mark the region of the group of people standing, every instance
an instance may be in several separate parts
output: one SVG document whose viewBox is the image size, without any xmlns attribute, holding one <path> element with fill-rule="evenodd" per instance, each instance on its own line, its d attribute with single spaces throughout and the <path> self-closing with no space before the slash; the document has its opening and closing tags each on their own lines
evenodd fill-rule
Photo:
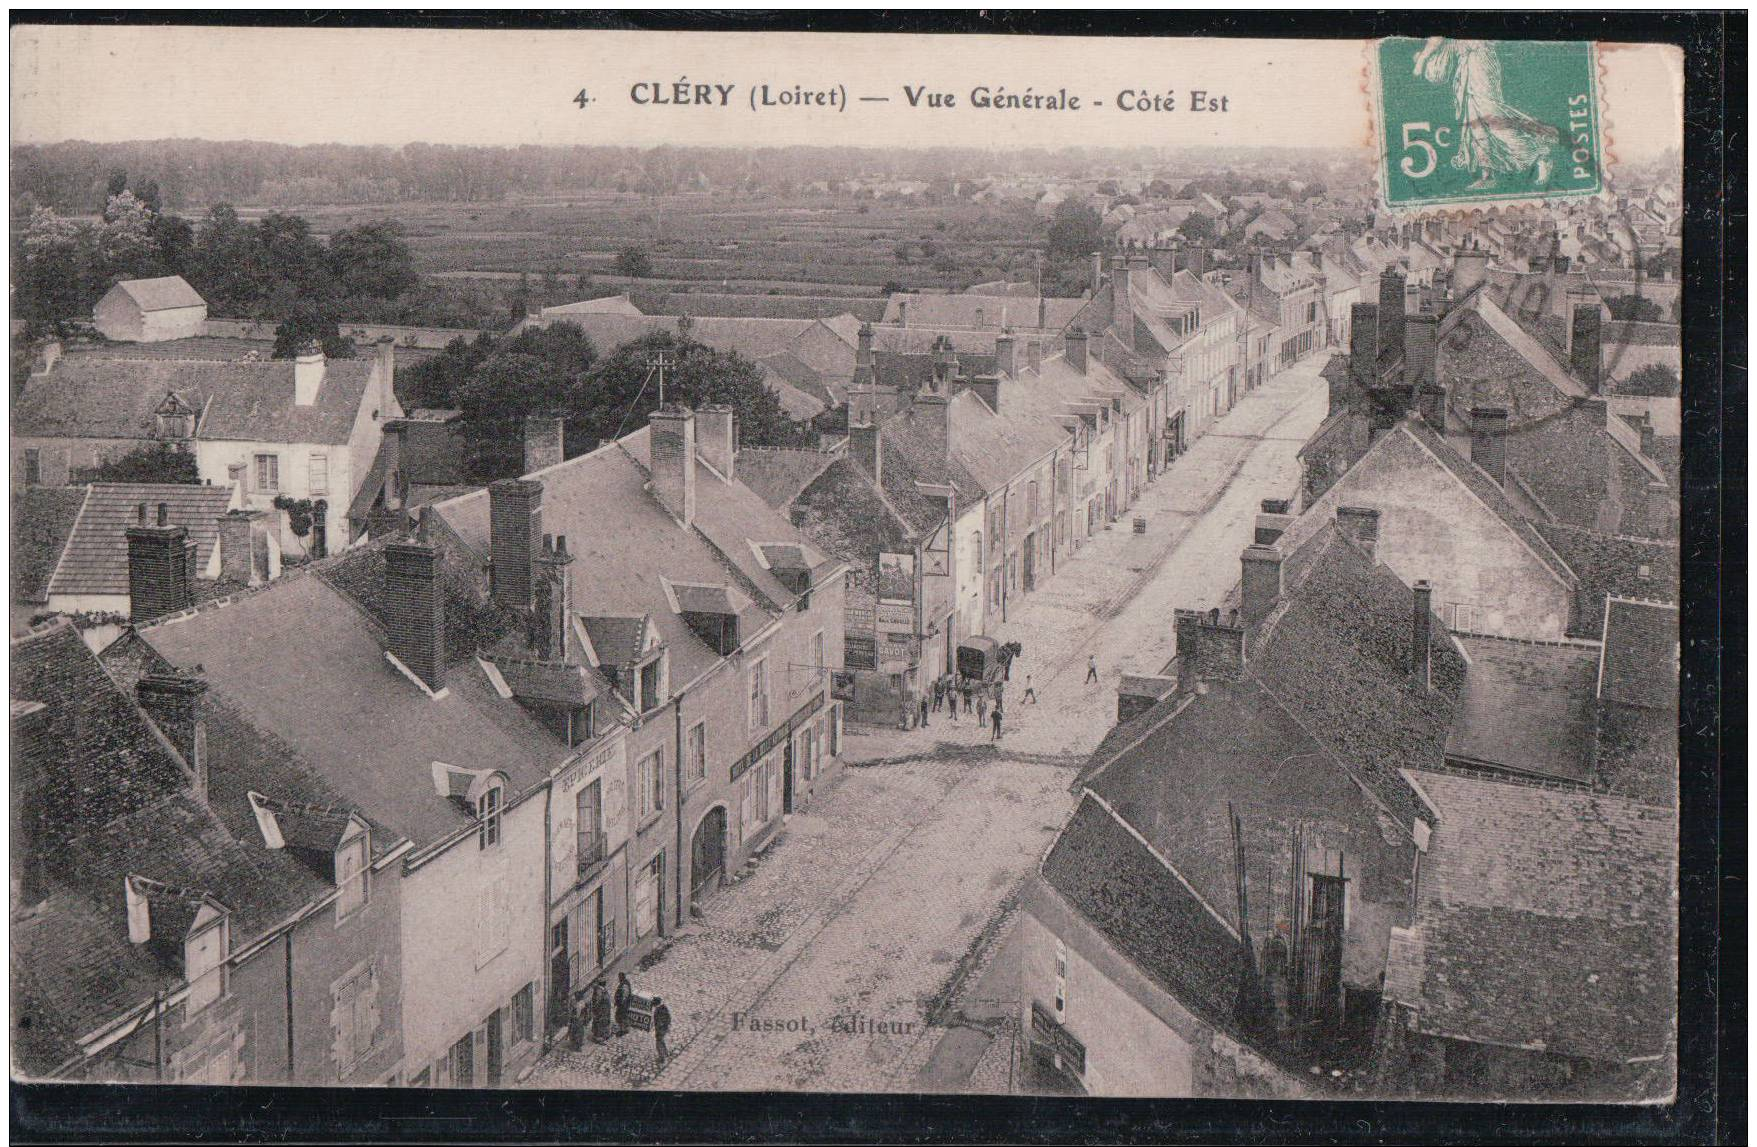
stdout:
<svg viewBox="0 0 1757 1147">
<path fill-rule="evenodd" d="M 570 1043 L 575 1050 L 582 1049 L 588 1032 L 593 1043 L 602 1044 L 625 1035 L 632 1029 L 631 1016 L 635 1010 L 636 994 L 627 973 L 620 973 L 614 991 L 608 991 L 602 979 L 594 982 L 589 990 L 581 994 L 570 1025 Z M 656 996 L 641 1002 L 649 1020 L 640 1026 L 650 1026 L 654 1036 L 657 1065 L 662 1068 L 669 1058 L 667 1039 L 671 1023 L 671 1015 L 662 998 Z"/>
<path fill-rule="evenodd" d="M 988 682 L 947 673 L 934 680 L 930 688 L 918 696 L 918 725 L 927 727 L 931 713 L 945 712 L 954 723 L 958 721 L 960 710 L 975 717 L 978 727 L 990 727 L 992 740 L 998 741 L 1002 735 L 1004 718 L 1005 681 Z M 1027 687 L 1026 700 L 1035 704 L 1035 693 Z"/>
</svg>

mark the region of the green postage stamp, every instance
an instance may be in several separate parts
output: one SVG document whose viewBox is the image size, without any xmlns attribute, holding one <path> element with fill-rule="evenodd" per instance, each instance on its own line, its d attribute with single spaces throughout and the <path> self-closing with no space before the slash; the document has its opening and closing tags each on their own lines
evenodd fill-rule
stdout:
<svg viewBox="0 0 1757 1147">
<path fill-rule="evenodd" d="M 1604 159 L 1593 44 L 1583 41 L 1551 42 L 1392 37 L 1377 44 L 1376 62 L 1383 196 L 1388 207 L 1403 208 L 1590 195 L 1602 192 Z"/>
</svg>

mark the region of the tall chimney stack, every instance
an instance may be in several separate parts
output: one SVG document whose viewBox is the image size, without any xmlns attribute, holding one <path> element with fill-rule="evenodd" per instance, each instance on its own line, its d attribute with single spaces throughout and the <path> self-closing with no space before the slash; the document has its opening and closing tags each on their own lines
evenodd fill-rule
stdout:
<svg viewBox="0 0 1757 1147">
<path fill-rule="evenodd" d="M 1412 675 L 1418 685 L 1424 692 L 1431 687 L 1431 584 L 1424 579 L 1416 582 L 1413 589 L 1412 650 Z"/>
<path fill-rule="evenodd" d="M 267 571 L 256 561 L 255 538 L 261 529 L 262 511 L 249 509 L 231 509 L 219 517 L 220 575 L 222 580 L 233 585 L 258 586 L 265 582 Z"/>
<path fill-rule="evenodd" d="M 435 547 L 420 542 L 396 542 L 385 546 L 385 624 L 391 654 L 435 694 L 445 688 L 446 668 L 444 593 L 440 584 L 439 553 Z"/>
<path fill-rule="evenodd" d="M 873 352 L 874 331 L 870 322 L 862 322 L 857 333 L 857 352 L 854 374 L 850 384 L 857 387 L 869 387 L 876 384 L 876 376 Z"/>
<path fill-rule="evenodd" d="M 1174 614 L 1175 650 L 1177 661 L 1176 689 L 1180 693 L 1194 693 L 1199 680 L 1199 657 L 1198 652 L 1199 632 L 1202 616 L 1199 611 L 1177 609 Z"/>
<path fill-rule="evenodd" d="M 1573 306 L 1569 330 L 1569 357 L 1573 373 L 1586 387 L 1589 393 L 1596 395 L 1600 392 L 1602 361 L 1602 313 L 1597 301 L 1579 301 Z"/>
<path fill-rule="evenodd" d="M 1073 370 L 1082 375 L 1088 374 L 1088 336 L 1084 329 L 1077 325 L 1069 328 L 1064 332 L 1064 356 L 1067 363 Z"/>
<path fill-rule="evenodd" d="M 1395 271 L 1385 271 L 1380 278 L 1378 304 L 1379 346 L 1382 353 L 1403 354 L 1405 347 L 1405 276 Z"/>
<path fill-rule="evenodd" d="M 396 342 L 391 336 L 386 335 L 379 338 L 376 344 L 373 372 L 378 389 L 377 404 L 381 419 L 393 418 L 400 408 L 396 402 L 394 386 L 396 363 Z"/>
<path fill-rule="evenodd" d="M 490 548 L 492 597 L 503 605 L 522 611 L 529 611 L 533 604 L 533 561 L 539 552 L 542 529 L 541 504 L 544 485 L 538 480 L 503 479 L 490 484 Z"/>
<path fill-rule="evenodd" d="M 1360 549 L 1369 560 L 1376 560 L 1376 545 L 1379 538 L 1380 512 L 1377 508 L 1357 506 L 1338 506 L 1336 510 L 1336 521 L 1338 529 Z"/>
<path fill-rule="evenodd" d="M 306 407 L 315 404 L 326 374 L 326 360 L 320 343 L 315 340 L 310 340 L 301 346 L 294 361 L 295 406 Z"/>
<path fill-rule="evenodd" d="M 686 527 L 693 526 L 696 509 L 696 415 L 686 406 L 668 404 L 650 415 L 650 468 L 654 493 L 666 510 Z"/>
<path fill-rule="evenodd" d="M 709 404 L 696 410 L 697 446 L 700 457 L 717 472 L 729 479 L 735 477 L 736 450 L 737 444 L 735 411 L 729 405 Z"/>
<path fill-rule="evenodd" d="M 1017 351 L 1016 342 L 1010 328 L 1005 328 L 995 342 L 996 368 L 999 374 L 1008 378 L 1016 378 L 1018 373 Z"/>
<path fill-rule="evenodd" d="M 181 755 L 191 771 L 193 792 L 204 804 L 208 798 L 207 734 L 202 712 L 202 699 L 208 688 L 199 666 L 188 672 L 178 670 L 147 674 L 138 681 L 136 688 L 137 702 Z"/>
<path fill-rule="evenodd" d="M 1241 609 L 1246 624 L 1256 624 L 1273 611 L 1283 592 L 1282 571 L 1283 554 L 1276 546 L 1252 544 L 1241 553 L 1242 593 Z"/>
<path fill-rule="evenodd" d="M 1509 410 L 1501 407 L 1473 407 L 1470 412 L 1470 459 L 1498 485 L 1504 486 L 1506 481 L 1505 441 L 1509 422 Z"/>
<path fill-rule="evenodd" d="M 185 527 L 169 525 L 166 503 L 158 503 L 156 514 L 149 523 L 148 505 L 141 503 L 137 508 L 137 523 L 126 530 L 131 621 L 141 622 L 189 608 L 193 603 L 195 548 Z"/>
<path fill-rule="evenodd" d="M 574 557 L 568 552 L 565 535 L 543 535 L 541 551 L 536 562 L 535 587 L 536 607 L 533 611 L 531 641 L 539 658 L 555 661 L 565 660 L 567 647 L 566 641 L 571 611 L 571 565 Z"/>
</svg>

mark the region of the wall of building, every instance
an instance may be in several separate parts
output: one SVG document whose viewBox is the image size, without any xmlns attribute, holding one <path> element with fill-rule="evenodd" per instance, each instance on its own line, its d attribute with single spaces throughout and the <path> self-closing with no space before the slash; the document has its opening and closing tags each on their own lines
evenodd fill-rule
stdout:
<svg viewBox="0 0 1757 1147">
<path fill-rule="evenodd" d="M 402 950 L 401 954 L 405 1081 L 411 1081 L 442 1058 L 458 1040 L 482 1026 L 497 1008 L 506 1027 L 506 1081 L 535 1055 L 538 1045 L 513 1047 L 510 1026 L 512 998 L 525 984 L 536 983 L 535 1013 L 541 1018 L 547 922 L 543 892 L 545 857 L 545 794 L 540 792 L 506 809 L 500 845 L 483 850 L 474 832 L 408 871 L 401 888 Z M 478 1084 L 484 1067 L 481 1047 L 475 1056 Z"/>
<path fill-rule="evenodd" d="M 320 445 L 294 443 L 228 440 L 197 440 L 194 444 L 200 478 L 216 486 L 229 483 L 231 465 L 244 465 L 244 501 L 247 507 L 270 512 L 283 551 L 296 555 L 305 553 L 312 543 L 312 537 L 300 538 L 293 534 L 283 513 L 272 508 L 277 495 L 295 499 L 323 499 L 327 502 L 326 533 L 328 552 L 334 553 L 349 541 L 348 511 L 353 487 L 353 470 L 348 444 Z M 277 456 L 279 481 L 277 489 L 263 489 L 257 485 L 256 458 L 264 454 Z M 327 476 L 320 490 L 313 488 L 311 466 L 313 455 L 322 455 L 327 461 Z"/>
<path fill-rule="evenodd" d="M 370 872 L 366 905 L 340 918 L 333 903 L 318 910 L 291 932 L 269 945 L 269 957 L 290 958 L 292 993 L 292 1081 L 301 1083 L 366 1085 L 390 1082 L 402 1062 L 401 955 L 400 947 L 402 870 L 400 859 Z M 338 1046 L 337 1007 L 339 988 L 369 964 L 374 984 L 379 1028 L 368 1053 L 350 1062 L 351 1052 Z"/>
<path fill-rule="evenodd" d="M 1452 627 L 1516 638 L 1555 640 L 1564 638 L 1572 600 L 1572 590 L 1543 564 L 1516 533 L 1407 435 L 1399 431 L 1355 465 L 1306 512 L 1321 521 L 1333 518 L 1337 505 L 1358 505 L 1380 510 L 1377 556 L 1407 584 L 1425 578 L 1432 584 L 1434 609 L 1445 619 L 1447 607 L 1457 603 L 1470 607 L 1470 619 Z"/>
</svg>

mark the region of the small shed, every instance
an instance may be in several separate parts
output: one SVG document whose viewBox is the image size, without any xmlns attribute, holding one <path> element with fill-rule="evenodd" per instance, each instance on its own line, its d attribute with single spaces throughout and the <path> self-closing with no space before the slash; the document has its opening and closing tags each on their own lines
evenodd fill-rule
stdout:
<svg viewBox="0 0 1757 1147">
<path fill-rule="evenodd" d="M 94 324 L 101 334 L 114 341 L 155 342 L 200 336 L 207 317 L 207 303 L 193 287 L 179 275 L 117 282 L 94 307 Z"/>
</svg>

